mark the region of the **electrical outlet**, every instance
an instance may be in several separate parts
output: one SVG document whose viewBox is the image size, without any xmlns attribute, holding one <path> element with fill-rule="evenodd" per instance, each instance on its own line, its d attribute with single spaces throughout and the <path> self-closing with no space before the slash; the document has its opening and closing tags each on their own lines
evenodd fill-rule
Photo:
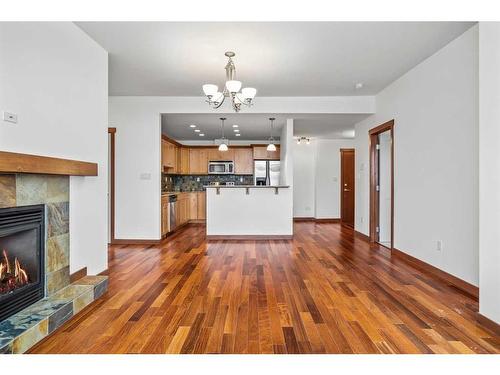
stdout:
<svg viewBox="0 0 500 375">
<path fill-rule="evenodd" d="M 442 251 L 443 249 L 443 242 L 441 240 L 437 240 L 439 241 L 436 241 L 436 251 Z"/>
<path fill-rule="evenodd" d="M 360 223 L 363 223 L 364 221 L 363 217 L 360 217 Z"/>
<path fill-rule="evenodd" d="M 140 179 L 143 180 L 150 180 L 151 178 L 151 173 L 141 173 L 140 175 Z"/>
</svg>

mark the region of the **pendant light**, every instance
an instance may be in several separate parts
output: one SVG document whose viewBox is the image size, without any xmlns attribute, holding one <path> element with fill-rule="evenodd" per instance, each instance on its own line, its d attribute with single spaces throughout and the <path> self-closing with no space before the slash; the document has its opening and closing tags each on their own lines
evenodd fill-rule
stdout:
<svg viewBox="0 0 500 375">
<path fill-rule="evenodd" d="M 272 151 L 270 152 L 276 151 L 275 141 L 273 137 L 273 123 L 275 119 L 276 118 L 269 118 L 269 119 L 271 123 L 270 128 L 271 126 L 271 135 L 269 139 L 269 143 L 267 147 L 267 151 Z"/>
<path fill-rule="evenodd" d="M 221 122 L 222 133 L 222 137 L 221 139 L 222 143 L 219 145 L 218 150 L 221 151 L 228 151 L 228 147 L 227 143 L 228 143 L 224 136 L 224 121 L 227 119 L 225 118 L 220 118 Z"/>
</svg>

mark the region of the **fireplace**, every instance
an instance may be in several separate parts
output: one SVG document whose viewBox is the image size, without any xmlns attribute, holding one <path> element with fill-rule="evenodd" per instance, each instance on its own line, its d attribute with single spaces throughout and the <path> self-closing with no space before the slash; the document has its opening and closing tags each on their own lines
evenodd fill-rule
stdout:
<svg viewBox="0 0 500 375">
<path fill-rule="evenodd" d="M 45 205 L 39 205 L 23 206 L 7 208 L 0 208 L 0 322 L 44 297 L 45 293 L 45 269 L 44 265 L 45 255 L 45 231 L 44 227 L 45 217 Z"/>
</svg>

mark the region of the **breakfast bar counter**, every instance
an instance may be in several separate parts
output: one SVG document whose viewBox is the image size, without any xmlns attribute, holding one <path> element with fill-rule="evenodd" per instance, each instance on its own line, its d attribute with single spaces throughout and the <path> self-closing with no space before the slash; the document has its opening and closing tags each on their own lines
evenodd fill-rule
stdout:
<svg viewBox="0 0 500 375">
<path fill-rule="evenodd" d="M 287 185 L 266 186 L 258 185 L 236 185 L 232 186 L 220 185 L 205 186 L 207 198 L 207 214 L 206 223 L 208 239 L 291 239 L 293 232 L 293 207 L 290 203 L 292 197 L 292 188 Z"/>
</svg>

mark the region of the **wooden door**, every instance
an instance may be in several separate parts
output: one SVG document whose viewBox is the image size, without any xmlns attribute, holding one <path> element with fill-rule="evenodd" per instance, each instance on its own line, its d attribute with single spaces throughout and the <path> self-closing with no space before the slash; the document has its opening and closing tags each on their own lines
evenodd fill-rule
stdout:
<svg viewBox="0 0 500 375">
<path fill-rule="evenodd" d="M 236 174 L 253 174 L 254 170 L 253 155 L 253 150 L 250 148 L 237 148 L 234 153 L 235 171 Z"/>
<path fill-rule="evenodd" d="M 354 227 L 355 197 L 355 153 L 354 149 L 341 149 L 341 223 Z"/>
</svg>

